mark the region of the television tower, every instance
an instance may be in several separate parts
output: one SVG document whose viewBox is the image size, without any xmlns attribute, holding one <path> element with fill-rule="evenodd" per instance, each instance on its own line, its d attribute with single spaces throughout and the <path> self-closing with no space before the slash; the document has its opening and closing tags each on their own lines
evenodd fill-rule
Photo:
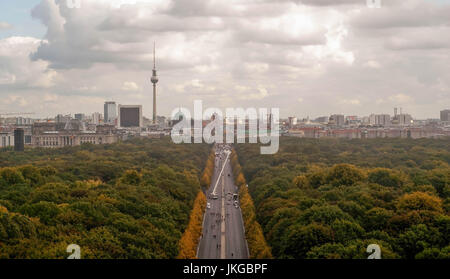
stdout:
<svg viewBox="0 0 450 279">
<path fill-rule="evenodd" d="M 153 57 L 153 62 L 154 62 L 152 74 L 151 81 L 153 85 L 153 124 L 156 124 L 157 120 L 156 103 L 156 85 L 158 81 L 159 80 L 157 76 L 156 65 L 155 45 L 155 43 L 154 42 Z"/>
</svg>

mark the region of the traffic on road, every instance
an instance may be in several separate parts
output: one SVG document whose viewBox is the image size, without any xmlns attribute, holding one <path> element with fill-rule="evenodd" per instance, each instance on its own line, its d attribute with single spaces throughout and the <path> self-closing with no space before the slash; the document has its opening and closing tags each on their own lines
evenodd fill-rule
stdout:
<svg viewBox="0 0 450 279">
<path fill-rule="evenodd" d="M 216 144 L 215 149 L 215 169 L 211 181 L 211 185 L 206 194 L 207 198 L 207 208 L 204 216 L 202 236 L 199 244 L 197 256 L 200 259 L 248 259 L 248 251 L 243 220 L 241 210 L 239 204 L 239 198 L 238 189 L 235 185 L 230 162 L 230 158 L 232 147 L 226 144 Z"/>
</svg>

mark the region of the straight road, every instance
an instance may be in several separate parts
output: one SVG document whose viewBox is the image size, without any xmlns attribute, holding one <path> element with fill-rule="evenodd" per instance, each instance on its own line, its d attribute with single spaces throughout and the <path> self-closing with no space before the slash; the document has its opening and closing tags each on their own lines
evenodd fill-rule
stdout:
<svg viewBox="0 0 450 279">
<path fill-rule="evenodd" d="M 207 193 L 207 202 L 211 205 L 206 210 L 203 222 L 203 228 L 202 237 L 199 244 L 197 257 L 200 259 L 248 259 L 248 254 L 247 243 L 245 237 L 243 221 L 240 206 L 239 208 L 238 188 L 235 186 L 229 157 L 226 149 L 232 151 L 230 147 L 216 145 L 216 153 L 215 170 L 212 179 L 211 186 Z M 213 199 L 214 193 L 218 199 Z M 237 206 L 234 201 L 235 197 L 237 200 Z"/>
</svg>

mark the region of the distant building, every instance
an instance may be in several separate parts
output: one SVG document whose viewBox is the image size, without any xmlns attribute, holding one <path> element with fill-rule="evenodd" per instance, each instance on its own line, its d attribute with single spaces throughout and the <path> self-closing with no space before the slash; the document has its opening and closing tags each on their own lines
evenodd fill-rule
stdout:
<svg viewBox="0 0 450 279">
<path fill-rule="evenodd" d="M 66 116 L 59 114 L 55 117 L 55 121 L 58 123 L 65 123 L 71 119 L 71 116 L 69 115 L 64 115 Z"/>
<path fill-rule="evenodd" d="M 336 115 L 332 115 L 329 119 L 329 124 L 337 126 L 344 126 L 345 124 L 345 117 L 346 116 L 342 115 L 334 114 Z"/>
<path fill-rule="evenodd" d="M 105 124 L 114 124 L 117 117 L 117 107 L 115 102 L 105 102 L 104 107 L 104 120 Z"/>
<path fill-rule="evenodd" d="M 92 114 L 92 119 L 91 123 L 97 125 L 99 125 L 101 121 L 102 117 L 102 115 L 98 112 L 96 112 Z"/>
<path fill-rule="evenodd" d="M 347 128 L 332 128 L 324 126 L 322 127 L 310 127 L 306 126 L 288 130 L 286 136 L 310 138 L 340 138 L 352 139 L 387 138 L 411 138 L 415 139 L 422 138 L 435 138 L 450 137 L 450 130 L 443 127 L 432 126 L 426 127 L 415 127 L 406 125 L 402 127 L 398 126 L 384 127 L 369 127 Z"/>
<path fill-rule="evenodd" d="M 298 120 L 297 119 L 296 117 L 289 117 L 288 119 L 289 125 L 288 123 L 289 127 L 293 127 L 293 126 L 297 125 Z"/>
<path fill-rule="evenodd" d="M 361 119 L 357 116 L 346 116 L 345 119 L 347 125 L 356 126 L 361 124 Z"/>
<path fill-rule="evenodd" d="M 371 114 L 369 117 L 369 121 L 368 124 L 372 125 L 376 125 L 376 116 L 375 114 Z"/>
<path fill-rule="evenodd" d="M 377 120 L 376 118 L 378 125 L 385 126 L 389 126 L 391 123 L 391 116 L 388 114 L 379 114 L 381 115 L 377 115 Z"/>
<path fill-rule="evenodd" d="M 85 130 L 84 123 L 77 120 L 72 120 L 66 124 L 60 123 L 34 123 L 32 129 L 32 147 L 56 148 L 68 146 L 77 146 L 85 143 L 98 144 L 110 144 L 118 141 L 119 137 L 114 126 L 110 125 L 98 125 L 96 131 L 89 131 Z"/>
<path fill-rule="evenodd" d="M 386 114 L 381 114 L 377 115 L 373 114 L 369 116 L 369 124 L 372 125 L 385 126 L 389 126 L 391 123 L 391 119 L 390 115 Z"/>
<path fill-rule="evenodd" d="M 329 119 L 329 117 L 325 116 L 321 117 L 319 117 L 314 120 L 314 122 L 321 123 L 328 123 Z"/>
<path fill-rule="evenodd" d="M 76 119 L 71 119 L 65 123 L 64 130 L 77 131 L 86 131 L 86 126 L 84 122 Z"/>
<path fill-rule="evenodd" d="M 167 121 L 166 117 L 162 116 L 157 116 L 157 123 L 158 123 L 160 128 L 164 128 L 163 129 L 167 127 Z"/>
<path fill-rule="evenodd" d="M 23 152 L 24 150 L 25 138 L 25 134 L 23 129 L 15 129 L 14 132 L 14 151 L 19 152 Z"/>
<path fill-rule="evenodd" d="M 0 148 L 4 148 L 12 146 L 14 146 L 14 134 L 10 132 L 0 132 Z"/>
<path fill-rule="evenodd" d="M 65 129 L 66 123 L 52 122 L 35 122 L 32 127 L 32 135 L 40 134 L 42 133 L 52 131 L 50 132 L 55 132 L 60 131 Z"/>
<path fill-rule="evenodd" d="M 119 113 L 118 116 L 118 127 L 121 128 L 135 128 L 142 127 L 143 125 L 142 110 L 142 106 L 140 105 L 119 105 L 118 108 Z"/>
<path fill-rule="evenodd" d="M 411 115 L 407 114 L 399 114 L 398 117 L 398 124 L 401 125 L 411 125 L 413 123 L 413 119 Z"/>
<path fill-rule="evenodd" d="M 19 126 L 28 125 L 32 125 L 34 121 L 34 120 L 30 118 L 18 117 L 16 119 L 16 125 L 21 125 Z"/>
<path fill-rule="evenodd" d="M 450 109 L 447 109 L 440 112 L 440 120 L 443 121 L 450 121 Z"/>
<path fill-rule="evenodd" d="M 80 121 L 84 121 L 85 119 L 85 115 L 81 113 L 78 113 L 74 115 L 74 118 Z"/>
<path fill-rule="evenodd" d="M 31 145 L 32 143 L 32 135 L 30 134 L 25 133 L 24 139 L 25 145 Z"/>
<path fill-rule="evenodd" d="M 366 116 L 365 115 L 362 119 L 362 124 L 365 125 L 369 125 L 370 123 L 370 117 Z"/>
</svg>

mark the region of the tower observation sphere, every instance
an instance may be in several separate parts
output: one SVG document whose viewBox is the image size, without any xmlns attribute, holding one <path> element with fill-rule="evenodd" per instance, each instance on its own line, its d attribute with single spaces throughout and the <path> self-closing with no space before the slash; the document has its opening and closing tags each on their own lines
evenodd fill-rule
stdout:
<svg viewBox="0 0 450 279">
<path fill-rule="evenodd" d="M 156 71 L 156 69 L 153 69 L 153 74 L 151 78 L 151 82 L 154 84 L 155 84 L 159 81 Z"/>
</svg>

